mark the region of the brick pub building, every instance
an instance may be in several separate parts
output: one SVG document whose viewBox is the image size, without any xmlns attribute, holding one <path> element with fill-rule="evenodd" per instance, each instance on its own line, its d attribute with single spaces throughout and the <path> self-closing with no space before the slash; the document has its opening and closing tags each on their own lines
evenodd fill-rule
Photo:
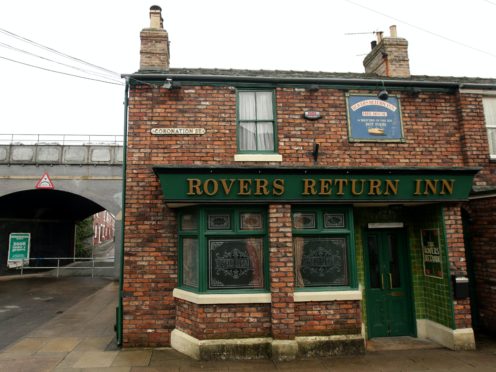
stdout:
<svg viewBox="0 0 496 372">
<path fill-rule="evenodd" d="M 474 349 L 473 323 L 490 331 L 496 327 L 494 243 L 495 239 L 496 79 L 410 76 L 407 40 L 397 37 L 395 26 L 388 37 L 379 36 L 364 61 L 365 73 L 341 73 L 192 69 L 169 68 L 169 34 L 164 30 L 160 7 L 150 8 L 150 27 L 141 31 L 141 62 L 139 71 L 127 76 L 127 140 L 122 291 L 119 315 L 119 339 L 123 346 L 171 346 L 195 358 L 260 357 L 291 359 L 298 355 L 326 355 L 363 352 L 370 338 L 404 336 L 431 339 L 451 349 Z"/>
</svg>

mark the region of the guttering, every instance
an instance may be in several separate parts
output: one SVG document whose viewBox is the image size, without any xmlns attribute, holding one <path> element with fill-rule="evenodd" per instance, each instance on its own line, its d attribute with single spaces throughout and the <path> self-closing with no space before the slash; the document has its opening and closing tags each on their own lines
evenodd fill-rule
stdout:
<svg viewBox="0 0 496 372">
<path fill-rule="evenodd" d="M 250 83 L 293 84 L 307 84 L 338 85 L 352 85 L 356 86 L 371 85 L 376 85 L 384 83 L 389 87 L 419 87 L 434 88 L 457 89 L 475 89 L 496 90 L 496 84 L 468 83 L 464 83 L 453 81 L 402 80 L 381 78 L 373 78 L 369 79 L 361 78 L 330 78 L 308 77 L 279 77 L 257 76 L 218 75 L 196 74 L 188 74 L 166 73 L 138 73 L 121 75 L 123 77 L 137 80 L 162 81 L 168 78 L 178 81 L 192 81 L 218 83 Z"/>
</svg>

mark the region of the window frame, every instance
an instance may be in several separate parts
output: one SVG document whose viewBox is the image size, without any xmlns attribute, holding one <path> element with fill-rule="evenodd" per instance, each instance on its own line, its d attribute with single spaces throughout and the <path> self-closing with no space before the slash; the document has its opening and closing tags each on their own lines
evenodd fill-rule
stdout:
<svg viewBox="0 0 496 372">
<path fill-rule="evenodd" d="M 267 211 L 265 207 L 261 206 L 235 206 L 231 207 L 221 206 L 199 206 L 181 209 L 177 214 L 178 218 L 178 279 L 177 288 L 187 291 L 202 294 L 222 294 L 245 293 L 268 293 L 270 288 L 269 271 L 269 257 L 268 240 Z M 262 259 L 262 267 L 263 279 L 261 288 L 242 288 L 208 289 L 209 271 L 208 242 L 212 239 L 240 239 L 250 237 L 261 238 L 263 246 Z M 198 288 L 183 284 L 183 239 L 194 237 L 198 239 Z M 257 230 L 241 230 L 240 223 L 241 213 L 262 213 L 262 228 Z M 208 229 L 208 215 L 212 213 L 229 214 L 231 221 L 231 228 L 223 230 L 219 229 L 211 230 Z M 197 230 L 183 230 L 181 225 L 182 223 L 182 215 L 192 213 L 197 213 Z"/>
<path fill-rule="evenodd" d="M 276 109 L 276 98 L 275 89 L 269 88 L 237 88 L 236 95 L 236 128 L 237 150 L 237 154 L 278 154 L 278 141 Z M 272 96 L 272 115 L 273 143 L 273 150 L 258 150 L 258 140 L 256 141 L 257 149 L 253 150 L 241 150 L 240 146 L 241 132 L 241 122 L 255 122 L 256 134 L 258 131 L 258 122 L 271 122 L 268 120 L 240 120 L 240 92 L 270 92 Z"/>
<path fill-rule="evenodd" d="M 333 206 L 311 207 L 297 207 L 292 209 L 291 214 L 293 245 L 294 246 L 294 237 L 319 237 L 326 238 L 339 237 L 345 238 L 347 246 L 347 261 L 348 285 L 326 285 L 318 286 L 298 287 L 296 281 L 296 264 L 294 264 L 295 272 L 295 292 L 312 292 L 335 291 L 346 291 L 358 289 L 357 270 L 353 217 L 353 211 L 352 207 L 346 206 Z M 294 213 L 315 214 L 316 220 L 316 228 L 294 228 Z M 324 228 L 324 214 L 338 214 L 344 214 L 345 228 Z M 293 261 L 297 256 L 293 254 Z"/>
<path fill-rule="evenodd" d="M 493 122 L 489 123 L 487 119 L 486 108 L 486 106 L 492 105 L 496 106 L 496 96 L 484 96 L 482 99 L 484 114 L 484 119 L 486 131 L 488 142 L 488 148 L 489 158 L 493 160 L 496 160 L 496 142 L 494 147 L 491 152 L 491 145 L 490 134 L 491 130 L 496 132 L 496 120 Z M 491 103 L 488 102 L 491 101 Z M 496 112 L 496 107 L 495 110 Z"/>
</svg>

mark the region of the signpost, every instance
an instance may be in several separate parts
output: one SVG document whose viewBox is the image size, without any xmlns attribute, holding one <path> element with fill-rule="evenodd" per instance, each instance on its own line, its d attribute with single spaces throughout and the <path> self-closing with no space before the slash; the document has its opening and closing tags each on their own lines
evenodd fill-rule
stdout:
<svg viewBox="0 0 496 372">
<path fill-rule="evenodd" d="M 9 242 L 8 259 L 7 266 L 11 268 L 12 267 L 16 267 L 23 266 L 23 262 L 29 263 L 30 245 L 30 233 L 11 233 L 9 237 Z"/>
</svg>

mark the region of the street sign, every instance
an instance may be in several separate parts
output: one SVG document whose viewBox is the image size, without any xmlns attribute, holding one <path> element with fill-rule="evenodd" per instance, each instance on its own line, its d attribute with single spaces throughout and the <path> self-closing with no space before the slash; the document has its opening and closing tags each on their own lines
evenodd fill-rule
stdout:
<svg viewBox="0 0 496 372">
<path fill-rule="evenodd" d="M 8 267 L 15 267 L 22 266 L 22 263 L 25 262 L 29 263 L 30 245 L 30 233 L 11 233 L 9 237 L 8 261 L 7 263 Z"/>
<path fill-rule="evenodd" d="M 36 189 L 54 189 L 54 185 L 49 176 L 47 172 L 46 171 L 38 181 L 35 186 Z"/>
</svg>

